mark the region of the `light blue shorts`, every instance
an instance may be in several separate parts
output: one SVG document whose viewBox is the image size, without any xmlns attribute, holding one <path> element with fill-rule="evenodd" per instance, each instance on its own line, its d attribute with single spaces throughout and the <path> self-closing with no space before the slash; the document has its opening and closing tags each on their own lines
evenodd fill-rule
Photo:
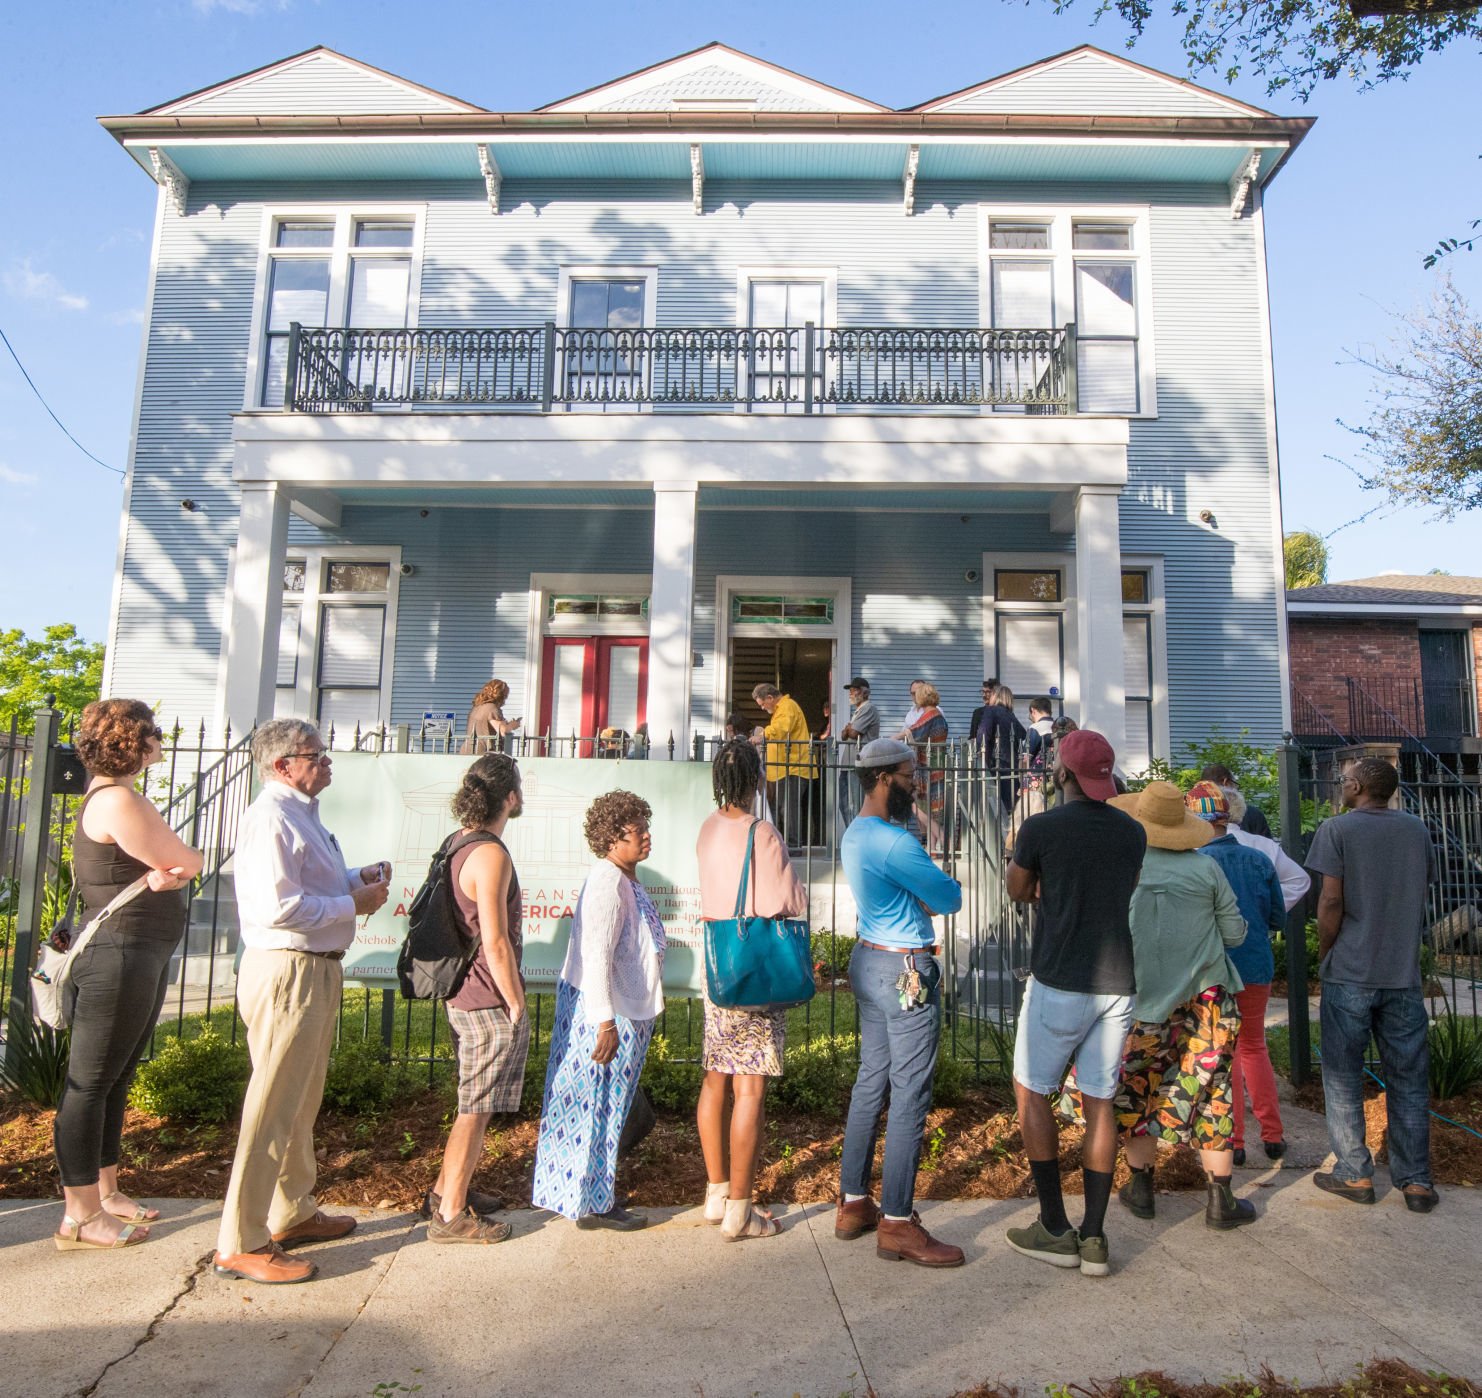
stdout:
<svg viewBox="0 0 1482 1398">
<path fill-rule="evenodd" d="M 1058 1091 L 1073 1058 L 1076 1065 L 1077 1084 L 1084 1096 L 1111 1100 L 1117 1093 L 1125 1043 L 1133 1021 L 1134 996 L 1097 994 L 1057 990 L 1029 978 L 1018 1021 L 1014 1057 L 1014 1080 L 1039 1095 Z"/>
</svg>

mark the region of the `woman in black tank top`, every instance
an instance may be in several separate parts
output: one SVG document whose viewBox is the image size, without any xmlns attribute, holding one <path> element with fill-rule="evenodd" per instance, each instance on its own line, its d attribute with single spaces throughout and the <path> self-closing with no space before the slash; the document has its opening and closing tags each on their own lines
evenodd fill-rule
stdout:
<svg viewBox="0 0 1482 1398">
<path fill-rule="evenodd" d="M 147 1046 L 166 991 L 170 958 L 186 927 L 186 886 L 204 867 L 201 854 L 182 842 L 150 802 L 134 790 L 134 781 L 145 767 L 160 760 L 162 736 L 149 707 L 135 700 L 107 700 L 88 705 L 83 714 L 76 748 L 92 779 L 76 819 L 72 872 L 89 917 L 143 875 L 150 886 L 111 917 L 78 956 L 72 982 L 74 1001 L 67 1081 L 54 1125 L 54 1140 L 67 1211 L 55 1239 L 59 1249 L 127 1246 L 147 1240 L 148 1230 L 138 1226 L 156 1216 L 119 1191 L 117 1174 L 125 1106 L 137 1065 Z"/>
</svg>

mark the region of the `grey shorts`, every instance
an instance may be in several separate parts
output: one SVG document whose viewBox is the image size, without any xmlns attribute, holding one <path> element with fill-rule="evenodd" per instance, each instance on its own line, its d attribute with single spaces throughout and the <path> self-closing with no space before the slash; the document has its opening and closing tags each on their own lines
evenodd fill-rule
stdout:
<svg viewBox="0 0 1482 1398">
<path fill-rule="evenodd" d="M 1073 1058 L 1076 1065 L 1077 1083 L 1084 1096 L 1109 1100 L 1117 1094 L 1124 1049 L 1133 1020 L 1134 996 L 1097 994 L 1058 990 L 1029 978 L 1017 1026 L 1014 1056 L 1014 1079 L 1037 1094 L 1058 1092 Z"/>
<path fill-rule="evenodd" d="M 516 1111 L 520 1104 L 530 1040 L 530 1022 L 528 1014 L 512 1027 L 506 1010 L 496 1008 L 464 1010 L 445 1005 L 458 1064 L 458 1110 L 460 1114 L 487 1114 Z"/>
</svg>

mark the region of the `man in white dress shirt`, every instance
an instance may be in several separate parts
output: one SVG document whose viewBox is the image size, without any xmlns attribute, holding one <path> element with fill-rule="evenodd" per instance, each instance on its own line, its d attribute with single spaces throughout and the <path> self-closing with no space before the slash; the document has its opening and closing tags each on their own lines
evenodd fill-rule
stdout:
<svg viewBox="0 0 1482 1398">
<path fill-rule="evenodd" d="M 216 1275 L 268 1284 L 305 1282 L 317 1273 L 316 1265 L 289 1257 L 284 1249 L 345 1236 L 356 1227 L 353 1217 L 323 1215 L 313 1195 L 316 1171 L 313 1137 L 341 1000 L 343 955 L 355 936 L 356 918 L 383 907 L 389 892 L 389 862 L 348 870 L 335 838 L 321 823 L 317 798 L 332 780 L 329 755 L 315 725 L 299 719 L 274 719 L 256 730 L 251 753 L 263 788 L 241 819 L 235 857 L 235 882 L 244 951 L 237 977 L 237 1005 L 246 1025 L 253 1070 L 243 1109 L 240 1133 L 215 1258 Z"/>
</svg>

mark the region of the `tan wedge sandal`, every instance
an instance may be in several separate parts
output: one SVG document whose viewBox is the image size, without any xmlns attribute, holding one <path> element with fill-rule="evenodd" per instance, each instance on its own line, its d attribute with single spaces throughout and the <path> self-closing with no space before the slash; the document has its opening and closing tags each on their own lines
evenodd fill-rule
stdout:
<svg viewBox="0 0 1482 1398">
<path fill-rule="evenodd" d="M 780 1235 L 783 1225 L 768 1212 L 753 1205 L 750 1199 L 733 1200 L 728 1198 L 725 1205 L 725 1215 L 721 1230 L 727 1242 L 736 1242 L 756 1238 L 764 1238 Z"/>
<path fill-rule="evenodd" d="M 105 1216 L 106 1211 L 101 1209 L 80 1221 L 64 1215 L 61 1230 L 53 1235 L 56 1248 L 61 1251 L 85 1249 L 98 1250 L 114 1250 L 139 1245 L 148 1240 L 149 1235 L 147 1231 L 136 1237 L 139 1226 L 136 1222 L 125 1223 L 117 1237 L 111 1242 L 95 1242 L 81 1238 L 81 1230 L 96 1220 Z"/>
</svg>

